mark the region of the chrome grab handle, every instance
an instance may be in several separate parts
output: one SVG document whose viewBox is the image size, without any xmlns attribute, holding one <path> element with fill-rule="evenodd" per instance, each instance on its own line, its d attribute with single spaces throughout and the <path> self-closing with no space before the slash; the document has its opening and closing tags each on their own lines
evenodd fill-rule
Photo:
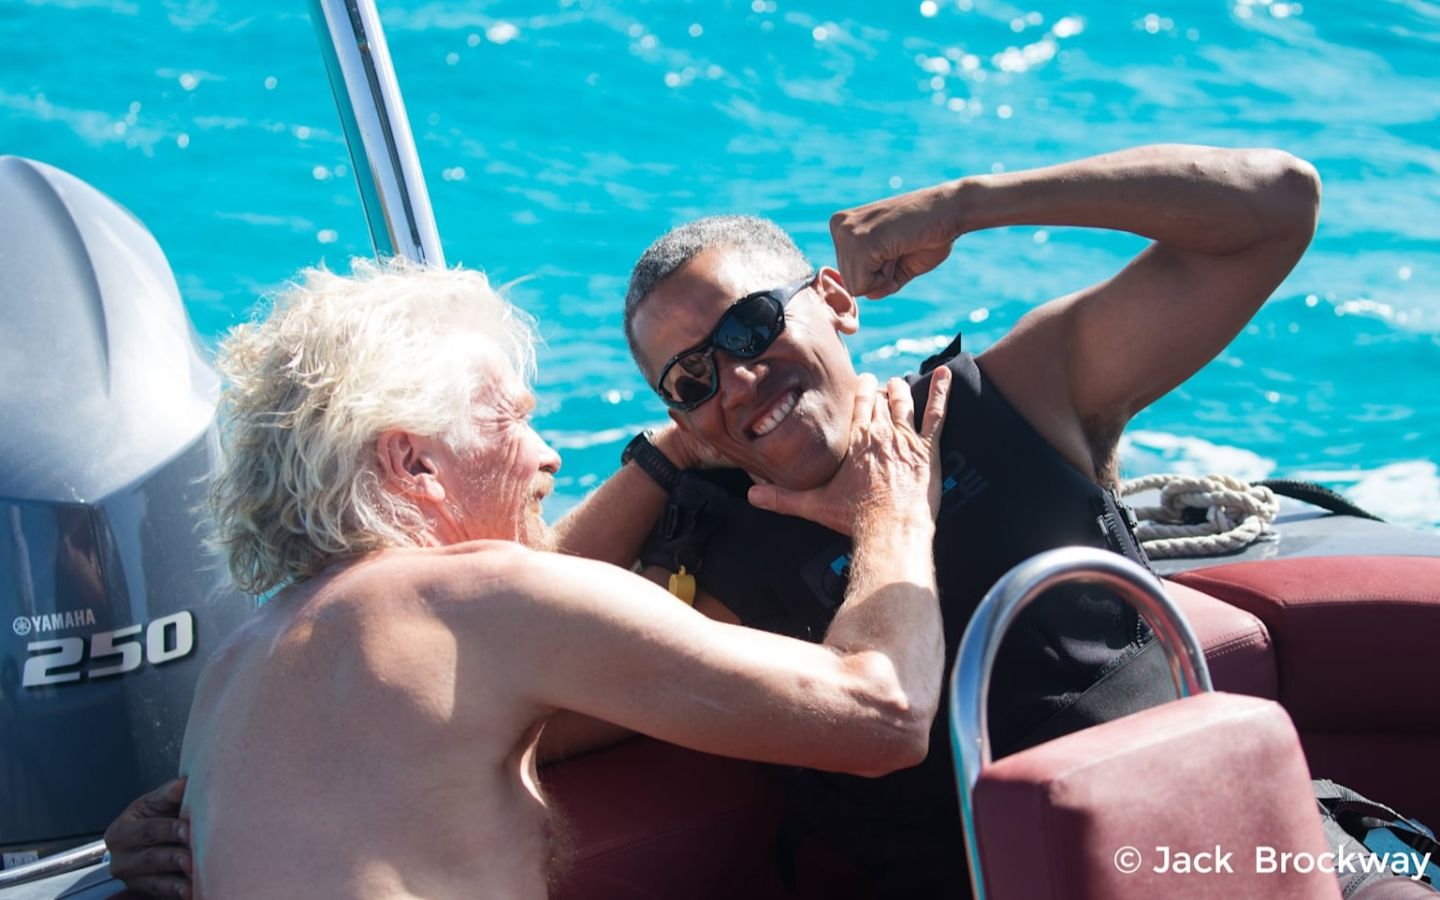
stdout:
<svg viewBox="0 0 1440 900">
<path fill-rule="evenodd" d="M 98 840 L 73 849 L 42 858 L 37 861 L 13 868 L 0 871 L 0 889 L 7 888 L 31 882 L 51 876 L 84 868 L 105 861 L 106 847 L 103 840 Z"/>
<path fill-rule="evenodd" d="M 1004 635 L 1020 613 L 1045 591 L 1060 584 L 1076 582 L 1105 587 L 1131 604 L 1153 629 L 1167 657 L 1179 698 L 1213 690 L 1202 646 L 1180 610 L 1166 594 L 1157 576 L 1116 553 L 1085 547 L 1070 547 L 1043 552 L 1017 565 L 999 579 L 980 602 L 965 631 L 951 676 L 949 707 L 952 743 L 972 887 L 976 900 L 983 900 L 984 894 L 972 804 L 973 791 L 982 769 L 993 761 L 988 732 L 988 699 L 991 672 Z"/>
<path fill-rule="evenodd" d="M 336 101 L 376 254 L 381 257 L 397 256 L 426 265 L 444 267 L 444 258 L 416 147 L 374 0 L 310 0 L 310 10 Z"/>
</svg>

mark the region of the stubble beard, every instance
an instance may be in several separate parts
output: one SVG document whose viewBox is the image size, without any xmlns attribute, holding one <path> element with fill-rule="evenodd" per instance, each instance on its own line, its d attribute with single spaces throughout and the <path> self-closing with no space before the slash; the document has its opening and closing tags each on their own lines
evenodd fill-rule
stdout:
<svg viewBox="0 0 1440 900">
<path fill-rule="evenodd" d="M 519 525 L 519 539 L 522 544 L 530 549 L 541 551 L 552 551 L 556 549 L 556 540 L 553 529 L 547 524 L 540 513 L 533 511 L 527 503 L 521 514 Z M 529 497 L 541 496 L 548 497 L 552 495 L 554 478 L 548 473 L 542 473 L 529 485 Z"/>
</svg>

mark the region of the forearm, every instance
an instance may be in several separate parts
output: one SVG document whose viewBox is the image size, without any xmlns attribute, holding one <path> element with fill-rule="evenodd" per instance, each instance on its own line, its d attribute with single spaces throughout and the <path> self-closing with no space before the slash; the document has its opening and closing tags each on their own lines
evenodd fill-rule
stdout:
<svg viewBox="0 0 1440 900">
<path fill-rule="evenodd" d="M 647 536 L 664 509 L 669 496 L 657 483 L 633 464 L 628 464 L 616 472 L 563 517 L 553 528 L 557 551 L 611 563 L 629 569 L 638 558 Z"/>
<path fill-rule="evenodd" d="M 1319 183 L 1310 165 L 1282 151 L 1257 149 L 1232 150 L 1186 145 L 1156 145 L 1125 150 L 1055 166 L 1004 174 L 971 176 L 940 186 L 942 213 L 955 236 L 988 228 L 1018 225 L 1091 227 L 1132 232 L 1181 250 L 1218 255 L 1230 254 L 1267 241 L 1310 237 L 1314 230 Z"/>
<path fill-rule="evenodd" d="M 654 479 L 632 462 L 624 465 L 556 523 L 553 530 L 558 551 L 630 568 L 638 559 L 646 538 L 666 506 L 668 494 Z M 656 434 L 655 446 L 681 470 L 693 464 L 686 454 L 676 447 L 672 438 L 673 429 L 667 429 Z"/>
<path fill-rule="evenodd" d="M 936 709 L 943 675 L 943 634 L 933 562 L 934 524 L 926 518 L 899 522 L 895 520 L 857 527 L 850 585 L 845 602 L 837 612 L 824 642 L 845 652 L 875 651 L 890 660 L 904 702 L 927 726 Z"/>
</svg>

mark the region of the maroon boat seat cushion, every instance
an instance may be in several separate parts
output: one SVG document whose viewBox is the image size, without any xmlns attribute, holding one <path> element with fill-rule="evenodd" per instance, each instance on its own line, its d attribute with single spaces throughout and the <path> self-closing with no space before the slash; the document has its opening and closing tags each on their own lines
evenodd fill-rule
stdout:
<svg viewBox="0 0 1440 900">
<path fill-rule="evenodd" d="M 1436 679 L 1436 639 L 1440 632 L 1440 557 L 1373 557 L 1281 558 L 1202 569 L 1175 575 L 1174 580 L 1253 614 L 1265 623 L 1275 644 L 1282 702 L 1301 730 L 1385 732 L 1399 734 L 1437 734 L 1437 717 L 1417 711 L 1440 709 L 1440 679 Z"/>
<path fill-rule="evenodd" d="M 1434 827 L 1440 827 L 1440 779 L 1435 776 L 1440 755 L 1440 678 L 1435 678 L 1440 619 L 1440 557 L 1357 556 L 1279 559 L 1206 568 L 1172 576 L 1177 581 L 1261 618 L 1272 637 L 1279 680 L 1279 698 L 1295 721 L 1313 773 L 1343 784 Z"/>
<path fill-rule="evenodd" d="M 616 746 L 541 768 L 541 783 L 555 810 L 557 830 L 569 851 L 553 896 L 559 900 L 655 900 L 751 897 L 761 900 L 782 900 L 789 896 L 776 867 L 776 837 L 784 802 L 772 771 L 760 765 L 691 751 L 644 737 L 635 737 Z"/>
<path fill-rule="evenodd" d="M 1185 615 L 1204 650 L 1215 690 L 1280 700 L 1280 691 L 1277 669 L 1270 634 L 1265 624 L 1256 615 L 1181 583 L 1167 580 L 1163 586 Z"/>
<path fill-rule="evenodd" d="M 1295 729 L 1282 708 L 1271 700 L 1231 694 L 1210 693 L 1182 699 L 1051 741 L 998 761 L 981 773 L 973 802 L 987 895 L 992 900 L 1205 898 L 1268 897 L 1338 900 L 1336 876 L 1304 863 L 1280 867 L 1280 853 L 1305 854 L 1312 863 L 1328 850 Z M 1189 853 L 1190 872 L 1173 871 L 1186 866 L 1177 850 Z M 1225 864 L 1209 874 L 1198 869 L 1217 867 L 1216 846 Z"/>
</svg>

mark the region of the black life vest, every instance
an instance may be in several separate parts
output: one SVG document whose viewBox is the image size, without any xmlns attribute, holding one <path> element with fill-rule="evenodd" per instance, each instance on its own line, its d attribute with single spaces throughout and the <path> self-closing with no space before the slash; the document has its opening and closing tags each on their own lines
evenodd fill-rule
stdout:
<svg viewBox="0 0 1440 900">
<path fill-rule="evenodd" d="M 909 378 L 920 414 L 935 365 L 946 364 L 954 374 L 942 440 L 942 504 L 937 520 L 935 560 L 943 614 L 948 670 L 970 617 L 983 594 L 1009 568 L 1038 552 L 1071 544 L 1110 549 L 1149 566 L 1133 535 L 1129 511 L 1108 491 L 1074 468 L 1002 397 L 958 339 Z M 643 554 L 644 563 L 693 572 L 700 587 L 721 601 L 748 626 L 814 641 L 821 640 L 849 584 L 850 539 L 813 523 L 756 509 L 745 500 L 751 480 L 739 470 L 693 470 L 684 472 Z M 992 679 L 989 715 L 992 745 L 999 756 L 1093 723 L 1093 719 L 1134 711 L 1174 698 L 1167 667 L 1144 621 L 1120 599 L 1097 589 L 1061 587 L 1038 600 L 1015 623 L 1002 644 Z M 963 847 L 958 841 L 958 817 L 944 700 L 924 765 L 875 780 L 799 769 L 791 778 L 798 818 L 858 860 L 880 867 L 898 850 L 907 870 L 915 868 L 916 839 L 954 855 L 951 877 L 963 876 Z M 1122 695 L 1077 701 L 1101 681 L 1124 686 Z M 1135 671 L 1113 678 L 1123 666 Z"/>
</svg>

